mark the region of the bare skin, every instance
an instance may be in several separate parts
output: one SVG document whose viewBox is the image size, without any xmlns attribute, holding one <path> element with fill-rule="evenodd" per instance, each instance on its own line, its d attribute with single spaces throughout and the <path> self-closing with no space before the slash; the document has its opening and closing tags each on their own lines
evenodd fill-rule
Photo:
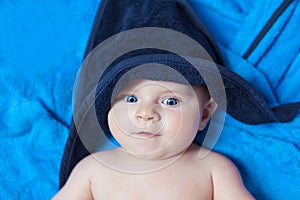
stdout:
<svg viewBox="0 0 300 200">
<path fill-rule="evenodd" d="M 199 155 L 200 147 L 191 143 L 199 130 L 203 130 L 217 106 L 202 87 L 193 87 L 171 82 L 143 80 L 135 80 L 122 91 L 110 110 L 108 116 L 108 124 L 113 135 L 122 146 L 113 150 L 95 153 L 85 158 L 76 165 L 64 187 L 52 198 L 56 200 L 63 199 L 78 199 L 82 200 L 89 199 L 110 199 L 114 200 L 123 199 L 144 200 L 153 199 L 172 200 L 177 199 L 200 200 L 217 199 L 241 200 L 254 199 L 244 187 L 238 171 L 232 162 L 223 156 L 205 149 L 201 149 L 208 156 L 200 159 Z"/>
<path fill-rule="evenodd" d="M 97 156 L 113 156 L 118 153 L 115 150 L 111 151 L 100 152 L 87 157 L 78 164 L 73 171 L 67 183 L 63 188 L 53 199 L 72 199 L 76 200 L 91 199 L 123 200 L 124 199 L 141 200 L 156 199 L 160 200 L 186 199 L 191 200 L 226 199 L 231 200 L 250 199 L 254 199 L 244 187 L 241 179 L 239 173 L 231 161 L 219 154 L 211 152 L 203 159 L 198 159 L 199 146 L 192 145 L 178 160 L 168 167 L 150 173 L 138 174 L 126 173 L 114 170 L 102 164 L 97 160 Z"/>
</svg>

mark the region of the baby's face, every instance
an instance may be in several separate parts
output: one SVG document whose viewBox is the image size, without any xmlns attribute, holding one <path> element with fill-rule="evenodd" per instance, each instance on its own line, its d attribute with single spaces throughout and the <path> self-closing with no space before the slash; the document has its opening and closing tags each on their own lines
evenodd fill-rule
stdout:
<svg viewBox="0 0 300 200">
<path fill-rule="evenodd" d="M 207 99 L 207 94 L 201 88 L 193 89 L 191 86 L 177 83 L 162 81 L 154 81 L 139 79 L 133 81 L 125 88 L 120 92 L 116 100 L 109 111 L 108 118 L 109 127 L 112 134 L 124 149 L 130 153 L 143 158 L 159 159 L 168 158 L 184 151 L 192 142 L 199 128 L 199 124 L 202 118 L 202 109 Z"/>
</svg>

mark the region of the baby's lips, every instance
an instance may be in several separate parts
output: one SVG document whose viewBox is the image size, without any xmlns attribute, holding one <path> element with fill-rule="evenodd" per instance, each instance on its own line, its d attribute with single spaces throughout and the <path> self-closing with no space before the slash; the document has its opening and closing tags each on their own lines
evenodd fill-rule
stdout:
<svg viewBox="0 0 300 200">
<path fill-rule="evenodd" d="M 143 132 L 145 131 L 141 132 L 137 132 L 132 134 L 133 137 L 144 138 L 154 138 L 162 136 L 159 134 L 157 134 L 149 132 Z"/>
</svg>

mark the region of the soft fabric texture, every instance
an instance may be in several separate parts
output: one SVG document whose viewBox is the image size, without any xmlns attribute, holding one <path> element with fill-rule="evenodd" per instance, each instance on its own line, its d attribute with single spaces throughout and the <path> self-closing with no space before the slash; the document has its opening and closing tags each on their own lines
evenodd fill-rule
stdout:
<svg viewBox="0 0 300 200">
<path fill-rule="evenodd" d="M 75 1 L 65 1 L 55 0 L 50 2 L 26 0 L 24 1 L 1 1 L 0 6 L 0 44 L 0 131 L 1 135 L 0 146 L 1 150 L 0 155 L 1 162 L 0 167 L 0 199 L 10 200 L 15 199 L 25 200 L 30 199 L 49 199 L 57 192 L 59 169 L 62 155 L 69 130 L 72 113 L 72 90 L 75 77 L 80 65 L 98 4 L 99 0 Z"/>
<path fill-rule="evenodd" d="M 246 61 L 242 57 L 249 47 L 257 35 L 263 28 L 279 6 L 284 2 L 280 0 L 276 1 L 269 0 L 256 2 L 248 1 L 236 1 L 222 2 L 221 0 L 207 1 L 190 0 L 191 6 L 192 4 L 200 17 L 205 21 L 208 28 L 218 43 L 224 57 L 226 64 L 233 70 L 250 82 L 255 89 L 266 99 L 269 105 L 274 106 L 285 103 L 289 103 L 299 101 L 300 95 L 292 85 L 300 85 L 300 79 L 298 79 L 300 72 L 298 69 L 299 63 L 299 49 L 300 43 L 299 36 L 300 28 L 297 24 L 300 14 L 299 0 L 289 1 L 284 1 L 291 3 L 276 21 L 255 50 Z"/>
<path fill-rule="evenodd" d="M 1 34 L 0 59 L 0 106 L 1 112 L 0 128 L 2 137 L 0 144 L 2 148 L 0 156 L 2 161 L 0 168 L 1 178 L 0 195 L 1 199 L 48 199 L 58 190 L 59 168 L 64 146 L 68 135 L 71 118 L 71 95 L 74 79 L 81 62 L 87 41 L 99 1 L 84 1 L 80 2 L 66 1 L 53 1 L 48 4 L 41 2 L 27 0 L 22 2 L 6 1 L 0 5 L 0 30 Z M 281 103 L 295 102 L 300 100 L 298 89 L 300 77 L 298 68 L 299 64 L 299 46 L 297 37 L 299 33 L 297 19 L 299 19 L 299 1 L 294 1 L 283 16 L 291 16 L 285 23 L 285 31 L 274 39 L 271 46 L 275 51 L 264 54 L 264 65 L 257 69 L 251 70 L 246 66 L 254 64 L 243 61 L 242 56 L 255 36 L 249 33 L 257 33 L 267 20 L 271 14 L 282 1 L 267 0 L 263 1 L 233 0 L 229 1 L 215 0 L 189 0 L 193 7 L 204 20 L 210 31 L 216 39 L 227 64 L 250 82 L 264 97 L 271 106 Z M 256 199 L 297 199 L 300 195 L 300 160 L 299 156 L 300 130 L 300 113 L 289 123 L 276 123 L 260 125 L 246 125 L 228 116 L 221 136 L 216 146 L 215 150 L 229 157 L 236 164 L 240 171 L 244 182 Z M 282 55 L 286 58 L 292 57 L 291 61 L 286 61 L 277 55 Z M 250 29 L 247 24 L 253 24 Z M 265 50 L 266 44 L 261 44 Z"/>
<path fill-rule="evenodd" d="M 300 17 L 300 8 L 298 0 L 292 1 L 246 1 L 198 0 L 189 0 L 217 41 L 227 65 L 233 70 L 249 81 L 271 106 L 299 101 L 300 95 L 297 91 L 300 79 L 299 61 L 299 53 L 300 43 L 299 39 L 300 30 L 297 22 Z M 287 123 L 276 123 L 253 126 L 240 123 L 229 116 L 221 136 L 214 150 L 224 154 L 235 161 L 241 172 L 245 183 L 256 199 L 298 199 L 300 195 L 300 160 L 299 153 L 300 135 L 300 115 L 298 110 L 297 118 Z M 286 9 L 278 18 L 254 51 L 246 60 L 243 56 L 257 35 L 267 23 L 272 15 L 283 3 L 289 3 Z"/>
</svg>

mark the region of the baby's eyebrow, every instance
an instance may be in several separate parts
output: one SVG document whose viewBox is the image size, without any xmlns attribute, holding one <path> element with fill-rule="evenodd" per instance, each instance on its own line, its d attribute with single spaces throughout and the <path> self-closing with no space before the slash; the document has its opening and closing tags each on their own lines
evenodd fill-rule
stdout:
<svg viewBox="0 0 300 200">
<path fill-rule="evenodd" d="M 137 91 L 136 93 L 136 90 L 123 90 L 119 92 L 117 96 L 118 98 L 127 96 L 128 95 L 136 95 Z"/>
<path fill-rule="evenodd" d="M 189 95 L 187 96 L 193 95 L 195 94 L 194 90 L 191 88 L 190 90 L 186 90 L 185 88 L 185 90 L 177 89 L 167 89 L 162 91 L 162 93 L 169 93 L 173 94 L 177 95 L 175 94 L 182 95 Z"/>
</svg>

